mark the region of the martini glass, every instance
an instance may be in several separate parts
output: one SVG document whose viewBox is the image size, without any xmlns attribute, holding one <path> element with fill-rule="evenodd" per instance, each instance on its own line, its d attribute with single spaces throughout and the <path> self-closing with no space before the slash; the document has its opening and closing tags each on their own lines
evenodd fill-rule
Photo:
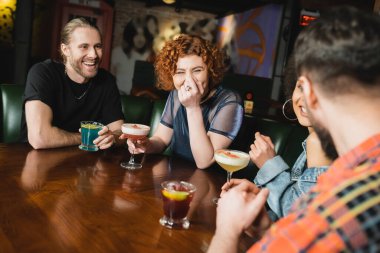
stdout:
<svg viewBox="0 0 380 253">
<path fill-rule="evenodd" d="M 135 144 L 136 144 L 138 139 L 139 140 L 144 138 L 149 134 L 150 128 L 150 127 L 145 125 L 139 124 L 135 124 L 127 123 L 122 125 L 122 131 L 127 137 L 129 139 Z M 130 158 L 131 159 L 127 162 L 123 162 L 119 165 L 122 167 L 129 170 L 133 170 L 138 169 L 142 167 L 142 163 L 135 162 L 134 157 L 134 152 L 132 152 Z"/>
<path fill-rule="evenodd" d="M 221 150 L 216 150 L 214 154 L 214 157 L 216 161 L 223 169 L 227 171 L 227 183 L 229 183 L 231 179 L 233 171 L 234 172 L 240 170 L 244 168 L 248 165 L 250 159 L 249 154 L 246 153 L 241 151 L 225 149 L 219 149 Z M 216 205 L 219 199 L 219 198 L 214 198 L 213 201 Z"/>
</svg>

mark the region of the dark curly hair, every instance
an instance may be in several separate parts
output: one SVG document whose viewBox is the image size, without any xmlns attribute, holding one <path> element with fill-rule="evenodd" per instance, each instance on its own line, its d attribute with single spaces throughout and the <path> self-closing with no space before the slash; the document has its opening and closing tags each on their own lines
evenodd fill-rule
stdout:
<svg viewBox="0 0 380 253">
<path fill-rule="evenodd" d="M 283 87 L 286 100 L 287 99 L 291 99 L 295 88 L 296 87 L 297 79 L 298 79 L 297 74 L 294 55 L 291 55 L 288 59 L 284 72 L 283 77 Z"/>
<path fill-rule="evenodd" d="M 225 70 L 225 54 L 210 42 L 197 36 L 182 34 L 177 38 L 167 42 L 157 56 L 154 64 L 156 76 L 156 84 L 157 88 L 169 91 L 175 89 L 173 81 L 173 76 L 176 70 L 178 58 L 190 55 L 196 55 L 201 57 L 208 69 L 209 81 L 209 86 L 210 90 L 219 85 L 223 78 Z"/>
</svg>

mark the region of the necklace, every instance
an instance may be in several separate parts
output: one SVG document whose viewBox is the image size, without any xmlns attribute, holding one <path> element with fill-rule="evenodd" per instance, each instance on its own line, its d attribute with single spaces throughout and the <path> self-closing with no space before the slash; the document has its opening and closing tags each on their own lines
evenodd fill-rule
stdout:
<svg viewBox="0 0 380 253">
<path fill-rule="evenodd" d="M 91 79 L 87 88 L 80 96 L 76 96 L 74 91 L 73 88 L 72 86 L 73 95 L 75 99 L 80 100 L 87 94 L 90 89 L 92 84 L 92 80 Z M 65 75 L 66 77 L 70 82 L 74 84 L 74 83 L 69 77 L 67 73 L 66 67 L 65 69 Z M 75 85 L 79 85 L 77 84 L 75 83 Z"/>
<path fill-rule="evenodd" d="M 86 90 L 78 97 L 74 95 L 74 98 L 78 100 L 81 100 L 88 92 L 91 86 L 92 82 L 90 80 L 90 83 Z"/>
</svg>

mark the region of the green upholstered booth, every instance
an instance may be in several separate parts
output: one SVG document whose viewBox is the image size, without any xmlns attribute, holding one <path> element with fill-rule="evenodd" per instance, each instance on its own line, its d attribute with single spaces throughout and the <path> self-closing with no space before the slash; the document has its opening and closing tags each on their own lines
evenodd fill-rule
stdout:
<svg viewBox="0 0 380 253">
<path fill-rule="evenodd" d="M 271 119 L 260 118 L 256 118 L 255 122 L 254 123 L 254 129 L 262 134 L 270 137 L 275 146 L 275 149 L 277 153 L 282 154 L 289 137 L 290 132 L 291 133 L 294 126 L 290 124 L 283 122 L 279 122 L 275 120 Z"/>
<path fill-rule="evenodd" d="M 283 153 L 283 158 L 285 162 L 290 165 L 294 164 L 294 163 L 302 151 L 302 147 L 301 143 L 305 140 L 309 133 L 308 132 L 307 128 L 299 125 L 294 125 L 291 132 L 290 133 L 287 138 L 287 140 L 281 152 L 282 155 Z"/>
<path fill-rule="evenodd" d="M 144 97 L 140 97 L 128 95 L 121 95 L 121 100 L 122 108 L 124 115 L 125 118 L 125 122 L 132 123 L 136 123 L 148 125 L 150 124 L 151 119 L 152 105 L 153 107 L 152 101 L 148 98 Z"/>
<path fill-rule="evenodd" d="M 2 108 L 1 121 L 1 132 L 0 141 L 6 143 L 16 142 L 19 140 L 19 136 L 21 124 L 22 106 L 22 97 L 24 90 L 24 85 L 6 84 L 0 84 L 1 94 L 1 104 Z"/>
</svg>

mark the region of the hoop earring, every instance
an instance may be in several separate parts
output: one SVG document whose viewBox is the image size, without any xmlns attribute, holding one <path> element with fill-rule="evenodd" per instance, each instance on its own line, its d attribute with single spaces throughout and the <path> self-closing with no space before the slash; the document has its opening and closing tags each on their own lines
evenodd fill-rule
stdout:
<svg viewBox="0 0 380 253">
<path fill-rule="evenodd" d="M 291 118 L 286 115 L 285 111 L 285 107 L 288 102 L 292 101 L 292 99 L 287 99 L 289 100 L 286 100 L 282 107 L 282 112 L 285 118 L 291 121 L 293 121 L 297 120 L 297 116 L 296 118 Z"/>
</svg>

